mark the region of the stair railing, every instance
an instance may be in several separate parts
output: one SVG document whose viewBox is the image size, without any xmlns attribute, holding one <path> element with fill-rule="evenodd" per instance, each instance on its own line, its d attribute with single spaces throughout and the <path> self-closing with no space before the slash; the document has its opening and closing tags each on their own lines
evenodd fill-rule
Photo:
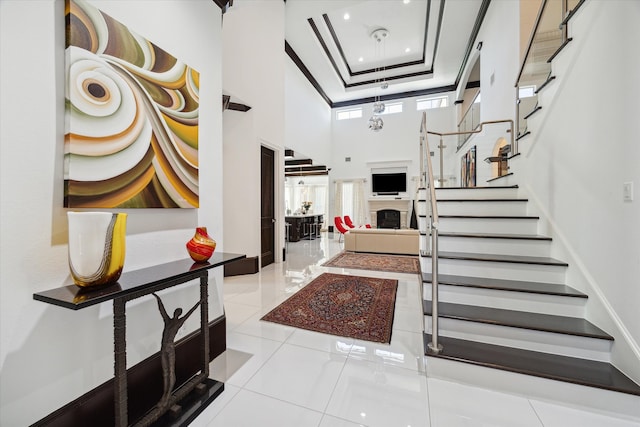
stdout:
<svg viewBox="0 0 640 427">
<path fill-rule="evenodd" d="M 478 88 L 478 91 L 471 102 L 471 104 L 463 115 L 463 119 L 459 122 L 457 127 L 458 131 L 463 132 L 471 130 L 475 130 L 479 124 L 481 104 L 480 99 L 480 91 Z M 471 137 L 471 134 L 467 134 L 463 135 L 459 135 L 457 144 L 457 148 L 463 146 L 466 141 Z"/>
<path fill-rule="evenodd" d="M 442 133 L 431 131 L 427 131 L 428 134 L 436 135 L 441 137 L 441 141 L 439 146 L 440 150 L 440 161 L 441 165 L 440 170 L 440 179 L 443 183 L 443 169 L 442 164 L 443 160 L 443 148 L 447 148 L 442 143 L 442 137 L 446 136 L 467 135 L 474 134 L 482 132 L 485 125 L 503 123 L 509 123 L 510 127 L 505 131 L 510 134 L 510 145 L 511 149 L 510 152 L 512 156 L 518 153 L 517 141 L 514 137 L 514 120 L 508 119 L 503 120 L 485 121 L 479 123 L 479 124 L 474 130 L 454 132 Z M 467 138 L 462 144 L 457 146 L 458 151 L 468 140 Z"/>
<path fill-rule="evenodd" d="M 439 221 L 435 191 L 435 185 L 429 145 L 427 136 L 428 132 L 426 126 L 426 112 L 423 112 L 420 130 L 420 186 L 423 188 L 429 188 L 429 205 L 431 213 L 430 218 L 431 251 L 432 267 L 432 327 L 431 342 L 427 344 L 428 352 L 432 354 L 439 354 L 443 348 L 438 342 L 438 231 Z"/>
</svg>

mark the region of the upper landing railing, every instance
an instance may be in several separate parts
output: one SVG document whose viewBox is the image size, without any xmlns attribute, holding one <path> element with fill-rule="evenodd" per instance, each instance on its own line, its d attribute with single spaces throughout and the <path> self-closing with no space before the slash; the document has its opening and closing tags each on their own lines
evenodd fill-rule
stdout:
<svg viewBox="0 0 640 427">
<path fill-rule="evenodd" d="M 517 112 L 517 134 L 519 138 L 527 134 L 527 118 L 539 109 L 538 100 L 538 92 L 555 78 L 552 74 L 551 61 L 572 39 L 568 37 L 567 24 L 573 15 L 586 0 L 543 0 L 535 22 L 516 82 L 518 93 L 516 106 Z"/>
<path fill-rule="evenodd" d="M 509 151 L 510 155 L 512 156 L 518 153 L 518 149 L 517 140 L 514 136 L 514 121 L 509 119 L 502 119 L 504 120 L 485 121 L 478 124 L 475 129 L 467 131 L 463 131 L 442 133 L 433 131 L 424 130 L 427 134 L 436 135 L 440 137 L 438 148 L 439 150 L 439 177 L 438 181 L 440 186 L 444 186 L 445 181 L 444 174 L 444 148 L 447 148 L 443 143 L 443 138 L 449 136 L 460 136 L 477 134 L 482 132 L 485 125 L 490 125 L 504 123 L 508 123 L 509 127 L 506 131 L 509 135 L 510 142 Z M 458 144 L 457 148 L 458 150 L 463 146 Z M 423 117 L 423 123 L 425 120 Z"/>
</svg>

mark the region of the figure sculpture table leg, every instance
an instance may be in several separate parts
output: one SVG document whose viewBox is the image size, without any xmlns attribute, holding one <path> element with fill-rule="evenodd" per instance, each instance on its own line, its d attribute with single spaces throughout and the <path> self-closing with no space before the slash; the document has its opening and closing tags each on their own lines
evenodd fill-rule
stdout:
<svg viewBox="0 0 640 427">
<path fill-rule="evenodd" d="M 126 357 L 126 317 L 125 308 L 126 300 L 122 298 L 116 298 L 113 303 L 114 315 L 114 392 L 115 414 L 115 427 L 125 427 L 128 425 L 127 404 L 127 380 Z"/>
<path fill-rule="evenodd" d="M 207 379 L 209 375 L 209 369 L 210 349 L 209 342 L 208 307 L 208 272 L 205 271 L 203 275 L 200 278 L 200 289 L 201 311 L 201 334 L 203 338 L 203 365 L 202 369 L 203 377 L 203 381 Z"/>
<path fill-rule="evenodd" d="M 153 288 L 125 298 L 116 298 L 113 303 L 114 317 L 114 385 L 115 427 L 128 427 L 128 402 L 126 356 L 126 302 L 130 299 L 134 299 L 151 293 L 157 288 Z M 208 272 L 204 271 L 200 276 L 200 302 L 201 322 L 200 329 L 202 337 L 202 368 L 200 373 L 196 375 L 171 396 L 166 408 L 156 408 L 134 424 L 138 426 L 146 426 L 156 420 L 188 394 L 195 389 L 199 389 L 201 385 L 206 382 L 209 375 L 209 360 L 210 356 L 208 314 Z M 174 407 L 179 412 L 179 407 Z M 157 289 L 168 287 L 162 286 Z"/>
</svg>

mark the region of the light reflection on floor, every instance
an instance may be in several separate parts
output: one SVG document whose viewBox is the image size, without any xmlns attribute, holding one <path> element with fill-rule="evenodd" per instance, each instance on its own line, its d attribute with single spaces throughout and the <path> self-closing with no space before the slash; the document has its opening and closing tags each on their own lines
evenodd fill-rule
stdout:
<svg viewBox="0 0 640 427">
<path fill-rule="evenodd" d="M 321 267 L 343 249 L 343 243 L 338 243 L 338 237 L 324 233 L 320 239 L 288 243 L 287 261 L 270 265 L 257 274 L 224 278 L 224 302 L 227 319 L 227 350 L 211 364 L 212 377 L 225 383 L 225 391 L 190 425 L 217 427 L 354 427 L 359 426 L 372 427 L 543 426 L 605 426 L 628 427 L 640 425 L 629 421 L 499 392 L 426 377 L 423 350 L 419 275 Z M 261 317 L 324 272 L 399 279 L 391 344 L 381 344 L 313 332 L 261 321 Z"/>
</svg>

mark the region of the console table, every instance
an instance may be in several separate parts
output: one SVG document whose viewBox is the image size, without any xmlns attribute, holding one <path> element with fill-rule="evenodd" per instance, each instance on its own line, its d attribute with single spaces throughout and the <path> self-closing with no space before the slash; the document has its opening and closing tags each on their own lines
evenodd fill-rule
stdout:
<svg viewBox="0 0 640 427">
<path fill-rule="evenodd" d="M 162 410 L 151 408 L 146 415 L 132 425 L 140 426 L 149 425 L 163 416 L 165 412 L 192 392 L 208 393 L 210 397 L 207 404 L 223 391 L 224 384 L 209 379 L 208 279 L 208 270 L 244 258 L 245 255 L 215 252 L 207 263 L 195 263 L 189 258 L 123 273 L 117 283 L 95 289 L 79 287 L 73 284 L 33 294 L 34 299 L 68 309 L 79 310 L 107 301 L 113 301 L 114 323 L 114 385 L 115 427 L 124 427 L 129 425 L 128 414 L 126 351 L 126 302 L 165 289 L 179 285 L 195 279 L 200 279 L 200 327 L 202 338 L 202 365 L 200 373 L 196 374 L 186 383 L 177 387 L 171 396 L 169 408 Z M 201 410 L 188 414 L 189 423 Z"/>
</svg>

